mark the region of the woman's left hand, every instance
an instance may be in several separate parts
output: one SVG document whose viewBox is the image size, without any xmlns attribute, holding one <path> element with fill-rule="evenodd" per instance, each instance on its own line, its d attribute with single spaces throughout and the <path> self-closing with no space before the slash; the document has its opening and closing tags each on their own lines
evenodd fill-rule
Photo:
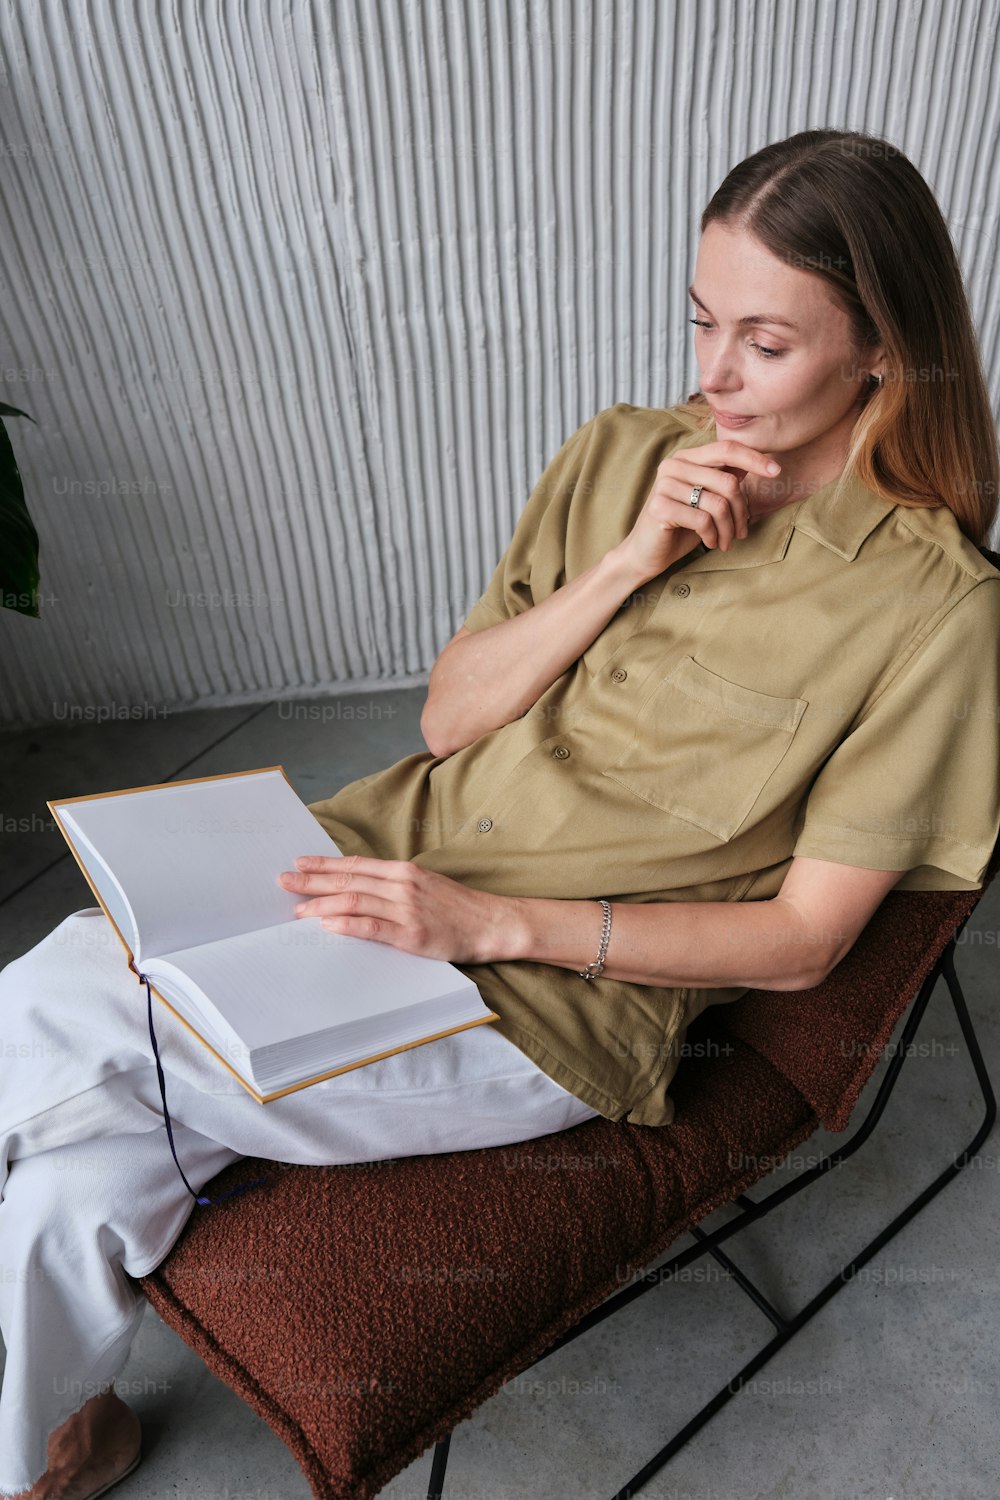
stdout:
<svg viewBox="0 0 1000 1500">
<path fill-rule="evenodd" d="M 339 857 L 303 856 L 296 859 L 296 870 L 282 872 L 277 880 L 284 888 L 305 898 L 296 909 L 296 916 L 320 918 L 324 928 L 347 935 L 383 942 L 411 953 L 453 962 L 480 963 L 504 957 L 504 936 L 510 932 L 512 899 L 468 887 L 442 874 L 427 870 L 411 862 L 352 855 Z"/>
</svg>

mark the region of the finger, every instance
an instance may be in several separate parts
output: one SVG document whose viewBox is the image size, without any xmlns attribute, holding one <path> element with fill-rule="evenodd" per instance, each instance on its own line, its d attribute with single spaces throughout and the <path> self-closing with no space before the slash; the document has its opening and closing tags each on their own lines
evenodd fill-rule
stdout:
<svg viewBox="0 0 1000 1500">
<path fill-rule="evenodd" d="M 302 855 L 296 858 L 295 863 L 298 870 L 312 871 L 336 866 L 345 869 L 362 869 L 373 873 L 388 866 L 397 866 L 397 871 L 410 862 L 405 861 L 381 859 L 371 856 L 355 855 L 345 856 Z"/>
<path fill-rule="evenodd" d="M 332 867 L 343 865 L 343 858 L 314 855 L 298 856 L 294 861 L 296 869 L 280 871 L 276 878 L 276 882 L 290 889 L 302 888 L 300 884 L 305 878 L 304 872 L 309 871 L 325 872 Z"/>
<path fill-rule="evenodd" d="M 727 471 L 732 473 L 737 480 L 739 493 L 743 508 L 742 515 L 745 511 L 742 534 L 745 536 L 753 519 L 753 513 L 750 499 L 746 487 L 746 474 L 740 470 L 731 468 Z"/>
<path fill-rule="evenodd" d="M 731 478 L 724 486 L 715 477 L 714 471 L 707 471 L 691 461 L 678 460 L 681 475 L 667 475 L 668 482 L 676 477 L 679 488 L 671 492 L 671 497 L 690 505 L 691 490 L 697 485 L 703 486 L 697 509 L 706 510 L 720 521 L 718 541 L 726 551 L 734 538 L 747 536 L 749 521 L 749 503 L 743 486 L 741 473 L 729 467 L 722 471 Z"/>
<path fill-rule="evenodd" d="M 297 870 L 281 872 L 277 878 L 279 883 L 291 890 L 305 890 L 310 888 L 309 883 L 317 874 L 322 878 L 334 875 L 345 877 L 359 872 L 374 878 L 400 878 L 407 866 L 407 862 L 388 860 L 355 855 L 338 857 L 318 856 L 301 856 L 296 859 Z"/>
<path fill-rule="evenodd" d="M 352 855 L 341 857 L 338 863 L 348 870 L 355 870 L 377 876 L 386 876 L 397 879 L 414 875 L 418 867 L 411 861 L 385 859 L 371 856 Z"/>
<path fill-rule="evenodd" d="M 744 535 L 742 516 L 738 525 L 734 520 L 734 506 L 727 497 L 708 488 L 705 483 L 706 475 L 703 471 L 688 478 L 671 476 L 661 483 L 661 488 L 668 498 L 686 507 L 683 525 L 697 532 L 706 547 L 728 550 L 737 534 Z M 692 506 L 690 500 L 693 485 L 702 485 L 698 506 Z"/>
<path fill-rule="evenodd" d="M 335 914 L 325 918 L 320 922 L 323 929 L 344 936 L 352 936 L 371 941 L 378 941 L 394 947 L 405 946 L 401 941 L 404 935 L 404 929 L 397 923 L 385 918 L 372 915 L 355 915 Z"/>
<path fill-rule="evenodd" d="M 334 864 L 342 863 L 343 856 L 304 855 L 296 858 L 294 862 L 297 870 L 320 870 L 325 869 Z"/>
<path fill-rule="evenodd" d="M 752 471 L 768 477 L 780 472 L 780 462 L 773 453 L 757 450 L 732 438 L 719 441 L 683 451 L 697 456 L 697 462 L 720 468 L 732 467 L 745 471 Z"/>
<path fill-rule="evenodd" d="M 304 919 L 313 918 L 325 921 L 343 918 L 348 920 L 363 919 L 368 920 L 373 919 L 399 927 L 401 912 L 398 904 L 391 899 L 375 895 L 370 892 L 360 892 L 352 890 L 328 894 L 311 898 L 296 908 L 296 916 Z"/>
<path fill-rule="evenodd" d="M 355 874 L 348 870 L 331 870 L 329 874 L 295 874 L 288 886 L 289 891 L 308 900 L 323 895 L 341 895 L 355 890 L 361 895 L 378 895 L 388 901 L 399 901 L 406 889 L 401 880 L 380 880 L 372 874 Z M 294 909 L 301 910 L 301 905 Z"/>
</svg>

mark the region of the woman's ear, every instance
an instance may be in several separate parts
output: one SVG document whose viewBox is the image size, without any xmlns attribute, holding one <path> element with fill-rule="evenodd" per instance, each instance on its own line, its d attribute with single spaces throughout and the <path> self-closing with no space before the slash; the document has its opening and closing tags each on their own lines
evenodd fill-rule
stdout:
<svg viewBox="0 0 1000 1500">
<path fill-rule="evenodd" d="M 870 379 L 881 384 L 886 377 L 886 358 L 884 345 L 876 344 L 865 348 L 864 353 L 865 367 L 868 371 Z"/>
</svg>

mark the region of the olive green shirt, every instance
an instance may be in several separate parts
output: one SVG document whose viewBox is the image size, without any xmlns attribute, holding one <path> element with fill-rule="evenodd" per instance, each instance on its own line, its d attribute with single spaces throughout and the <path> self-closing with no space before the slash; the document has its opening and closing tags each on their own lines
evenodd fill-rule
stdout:
<svg viewBox="0 0 1000 1500">
<path fill-rule="evenodd" d="M 904 872 L 899 890 L 978 888 L 1000 827 L 1000 575 L 963 534 L 950 510 L 898 507 L 845 475 L 756 521 L 727 553 L 701 545 L 629 596 L 595 640 L 523 716 L 443 758 L 419 751 L 310 807 L 343 852 L 409 860 L 475 888 L 507 895 L 642 902 L 764 900 L 777 894 L 794 855 Z M 531 960 L 456 966 L 476 982 L 499 1030 L 554 1080 L 606 1117 L 649 1125 L 670 1124 L 675 1109 L 666 1089 L 682 1057 L 687 1025 L 705 1006 L 738 998 L 747 987 L 656 987 L 602 977 L 586 983 L 576 971 Z M 651 489 L 659 462 L 675 450 L 716 440 L 675 409 L 642 408 L 621 402 L 594 415 L 565 442 L 534 489 L 490 582 L 464 623 L 480 630 L 529 609 L 591 566 L 629 533 Z M 596 956 L 602 915 L 596 906 L 593 951 L 580 952 L 580 969 Z"/>
</svg>

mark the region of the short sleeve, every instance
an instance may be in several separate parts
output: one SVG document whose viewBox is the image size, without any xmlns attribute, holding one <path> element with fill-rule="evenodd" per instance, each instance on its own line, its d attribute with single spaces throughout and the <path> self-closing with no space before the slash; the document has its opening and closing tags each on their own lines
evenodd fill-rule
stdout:
<svg viewBox="0 0 1000 1500">
<path fill-rule="evenodd" d="M 1000 830 L 1000 577 L 987 577 L 974 584 L 931 630 L 823 766 L 809 789 L 793 854 L 880 869 L 905 871 L 897 890 L 954 890 L 979 888 Z"/>
<path fill-rule="evenodd" d="M 547 466 L 534 488 L 516 524 L 513 536 L 486 589 L 472 608 L 464 623 L 466 630 L 475 631 L 511 618 L 536 604 L 531 581 L 532 570 L 543 562 L 548 575 L 561 569 L 565 551 L 566 530 L 572 499 L 581 475 L 587 451 L 599 413 L 575 431 L 565 442 Z"/>
</svg>

